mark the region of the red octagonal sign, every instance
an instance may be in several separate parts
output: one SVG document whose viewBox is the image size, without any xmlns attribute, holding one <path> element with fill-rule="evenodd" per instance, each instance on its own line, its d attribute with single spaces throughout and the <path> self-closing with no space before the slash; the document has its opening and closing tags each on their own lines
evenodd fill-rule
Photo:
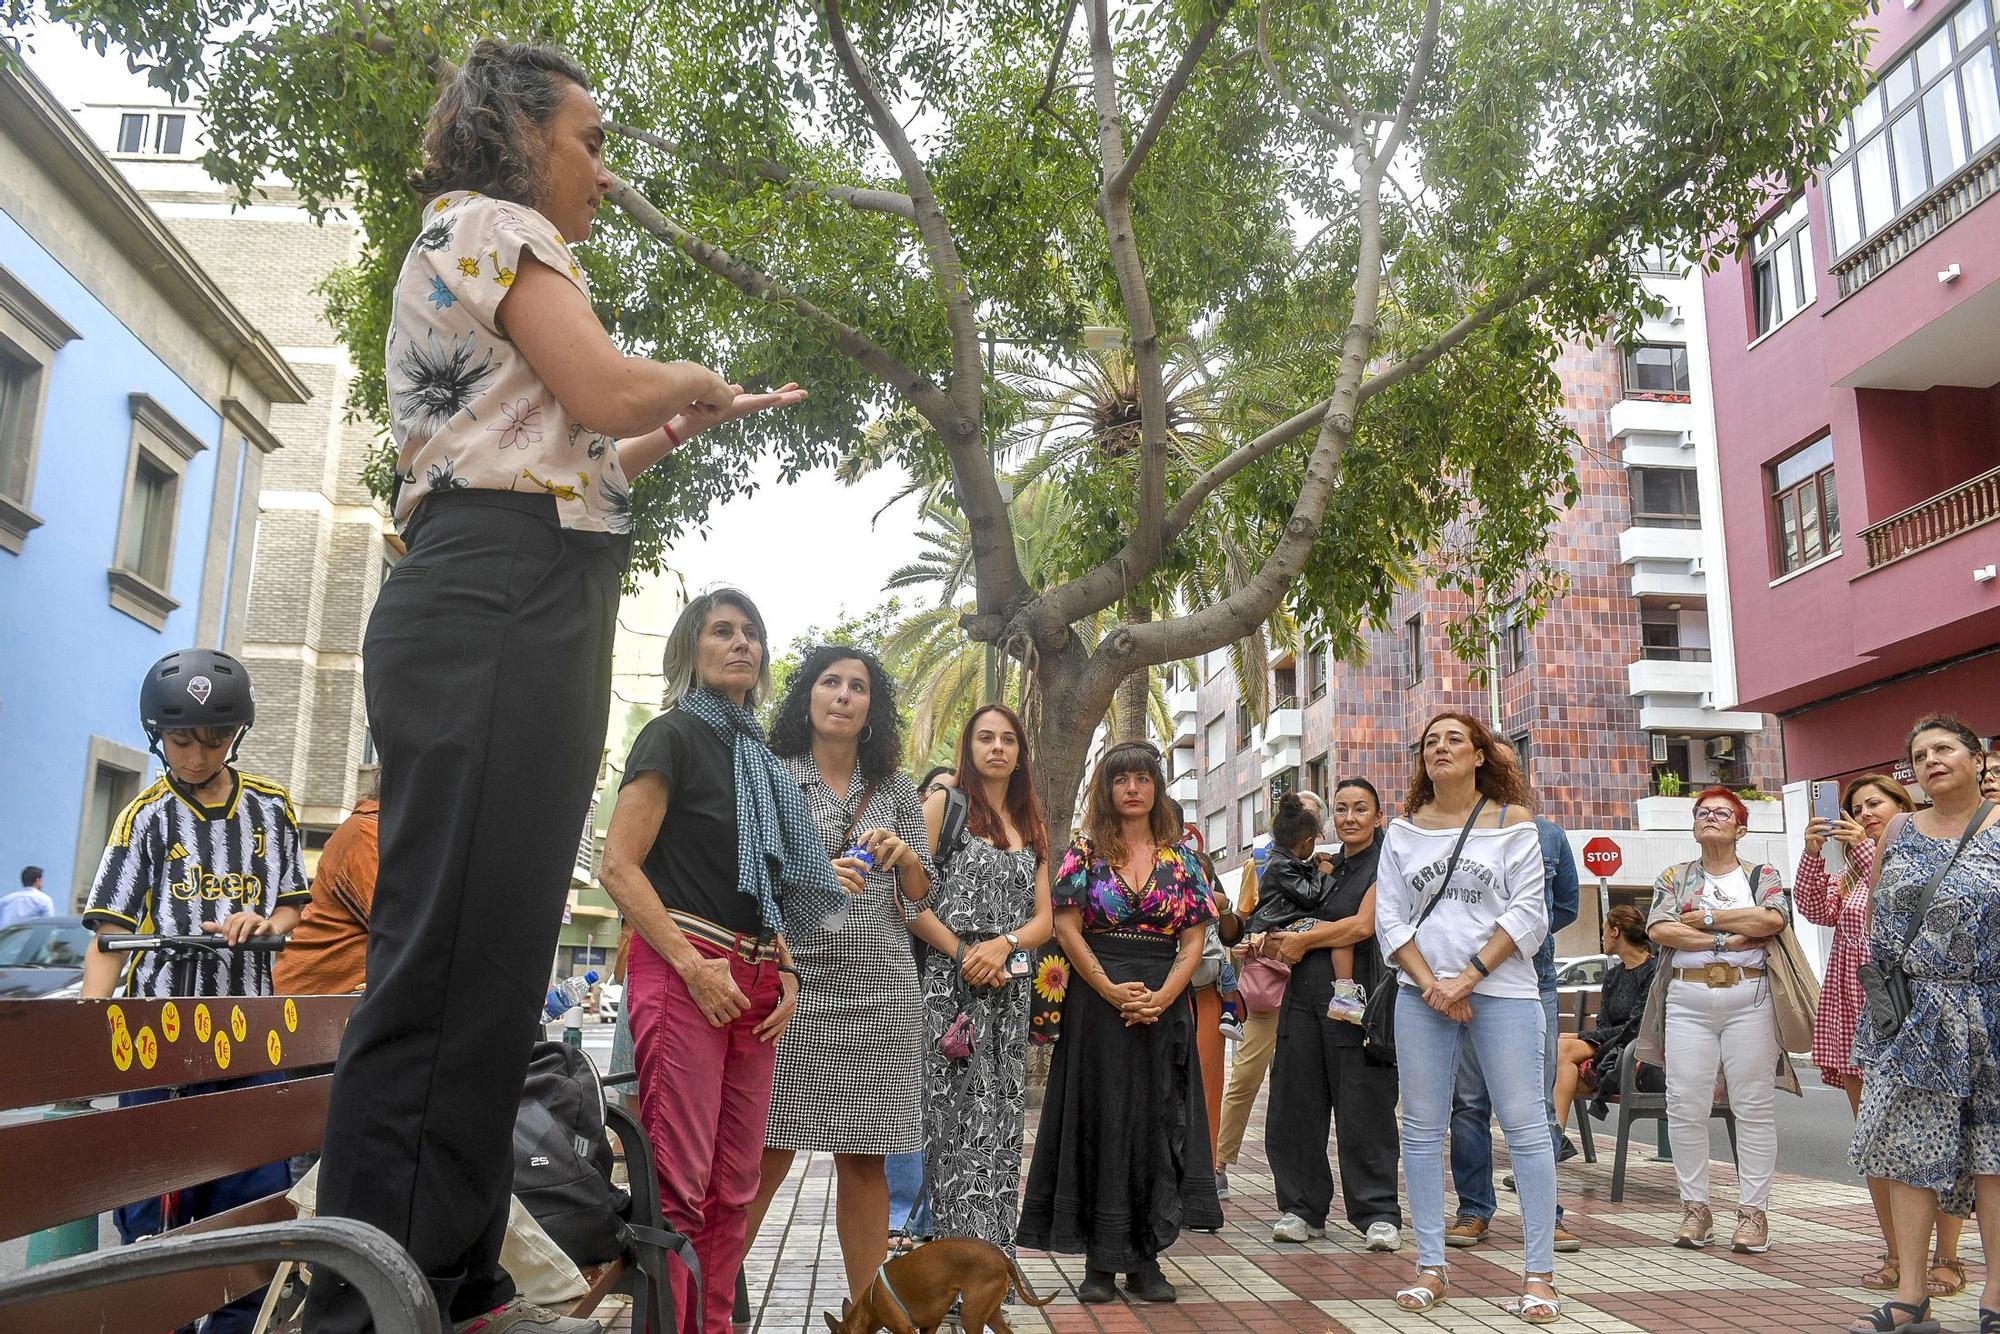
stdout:
<svg viewBox="0 0 2000 1334">
<path fill-rule="evenodd" d="M 1608 837 L 1599 836 L 1591 839 L 1583 847 L 1583 859 L 1586 873 L 1602 878 L 1607 878 L 1616 874 L 1622 865 L 1622 852 L 1618 844 Z"/>
</svg>

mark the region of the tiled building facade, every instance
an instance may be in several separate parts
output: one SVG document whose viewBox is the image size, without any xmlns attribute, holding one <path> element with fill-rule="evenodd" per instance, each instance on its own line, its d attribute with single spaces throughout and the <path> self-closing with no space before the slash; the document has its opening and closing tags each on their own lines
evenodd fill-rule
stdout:
<svg viewBox="0 0 2000 1334">
<path fill-rule="evenodd" d="M 1629 398 L 1634 371 L 1624 348 L 1568 348 L 1560 361 L 1580 495 L 1549 534 L 1549 557 L 1568 579 L 1567 591 L 1532 629 L 1509 629 L 1494 647 L 1501 731 L 1523 753 L 1544 813 L 1571 832 L 1575 848 L 1598 831 L 1617 837 L 1627 858 L 1611 897 L 1637 898 L 1664 864 L 1693 855 L 1688 796 L 1710 781 L 1775 792 L 1781 777 L 1774 733 L 1761 717 L 1714 709 L 1709 645 L 1726 631 L 1726 610 L 1708 607 L 1697 421 L 1705 409 L 1695 383 L 1660 397 Z M 1301 784 L 1325 794 L 1343 776 L 1368 776 L 1395 812 L 1410 781 L 1412 748 L 1426 719 L 1454 708 L 1491 722 L 1493 690 L 1447 647 L 1446 624 L 1466 611 L 1462 596 L 1425 583 L 1398 596 L 1387 627 L 1369 633 L 1364 661 L 1330 663 L 1323 649 L 1277 652 L 1269 665 L 1271 711 L 1260 725 L 1248 713 L 1224 652 L 1206 655 L 1172 694 L 1175 791 L 1224 867 L 1240 865 L 1265 835 L 1275 795 Z M 1659 513 L 1645 477 L 1635 487 L 1633 472 L 1661 473 L 1675 464 L 1679 513 Z M 1779 831 L 1779 804 L 1759 801 L 1752 824 L 1761 840 Z M 1597 916 L 1592 905 L 1564 948 L 1589 950 Z M 1661 775 L 1681 779 L 1683 796 L 1661 797 Z M 1627 402 L 1640 402 L 1653 418 L 1632 418 Z M 1660 415 L 1661 406 L 1683 412 L 1691 424 Z"/>
</svg>

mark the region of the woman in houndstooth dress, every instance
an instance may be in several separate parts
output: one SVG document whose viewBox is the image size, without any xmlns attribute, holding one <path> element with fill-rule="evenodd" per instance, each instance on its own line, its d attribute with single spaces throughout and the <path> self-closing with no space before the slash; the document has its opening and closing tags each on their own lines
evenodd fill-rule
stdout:
<svg viewBox="0 0 2000 1334">
<path fill-rule="evenodd" d="M 888 1189 L 882 1155 L 920 1149 L 923 1010 L 908 932 L 909 903 L 930 890 L 929 842 L 913 782 L 897 769 L 902 743 L 892 681 L 871 653 L 845 646 L 821 646 L 803 660 L 772 720 L 772 749 L 799 781 L 835 866 L 862 872 L 861 863 L 842 855 L 849 846 L 864 845 L 873 853 L 873 866 L 837 930 L 805 930 L 787 937 L 800 982 L 797 1013 L 779 1041 L 759 1195 L 749 1214 L 752 1238 L 798 1151 L 835 1154 L 838 1228 L 851 1289 L 857 1299 L 887 1255 Z"/>
</svg>

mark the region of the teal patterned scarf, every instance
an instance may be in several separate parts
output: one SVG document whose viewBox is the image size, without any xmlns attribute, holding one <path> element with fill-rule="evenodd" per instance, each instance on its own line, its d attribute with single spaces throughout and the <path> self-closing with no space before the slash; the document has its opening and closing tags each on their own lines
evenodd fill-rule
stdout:
<svg viewBox="0 0 2000 1334">
<path fill-rule="evenodd" d="M 798 784 L 766 745 L 761 727 L 749 711 L 725 695 L 707 687 L 698 687 L 682 697 L 679 707 L 704 722 L 732 749 L 738 828 L 739 889 L 756 900 L 762 925 L 772 933 L 785 931 L 788 914 L 803 927 L 816 925 L 833 932 L 842 926 L 848 898 L 825 851 L 820 831 Z"/>
</svg>

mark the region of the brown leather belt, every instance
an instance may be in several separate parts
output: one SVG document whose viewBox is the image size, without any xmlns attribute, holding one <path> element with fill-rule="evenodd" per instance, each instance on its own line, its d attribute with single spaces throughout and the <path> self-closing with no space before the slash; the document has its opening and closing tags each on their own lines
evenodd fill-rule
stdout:
<svg viewBox="0 0 2000 1334">
<path fill-rule="evenodd" d="M 1743 980 L 1764 977 L 1767 970 L 1763 967 L 1752 966 L 1746 967 L 1717 961 L 1709 963 L 1699 968 L 1674 968 L 1674 976 L 1679 979 L 1703 984 L 1712 988 L 1728 988 Z"/>
</svg>

